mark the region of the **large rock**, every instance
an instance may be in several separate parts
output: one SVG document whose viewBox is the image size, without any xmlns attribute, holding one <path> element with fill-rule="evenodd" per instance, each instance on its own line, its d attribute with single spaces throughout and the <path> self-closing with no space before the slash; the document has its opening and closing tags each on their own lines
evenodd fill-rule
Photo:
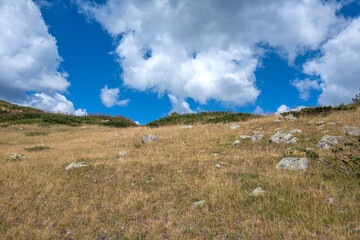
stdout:
<svg viewBox="0 0 360 240">
<path fill-rule="evenodd" d="M 298 119 L 292 114 L 288 114 L 290 115 L 285 116 L 285 119 L 294 120 Z"/>
<path fill-rule="evenodd" d="M 277 169 L 283 169 L 295 171 L 306 171 L 307 169 L 309 160 L 305 158 L 299 158 L 289 157 L 285 157 L 287 158 L 283 158 L 276 166 Z"/>
<path fill-rule="evenodd" d="M 355 136 L 359 136 L 360 134 L 360 128 L 358 127 L 348 126 L 344 126 L 344 128 L 343 128 L 346 134 L 348 135 Z"/>
<path fill-rule="evenodd" d="M 239 145 L 241 141 L 239 140 L 235 140 L 237 141 L 234 141 L 232 145 L 235 146 Z"/>
<path fill-rule="evenodd" d="M 244 140 L 247 139 L 251 139 L 252 137 L 253 136 L 245 135 L 241 135 L 240 138 Z"/>
<path fill-rule="evenodd" d="M 234 124 L 230 126 L 231 131 L 232 130 L 236 130 L 234 129 L 240 128 L 240 125 L 236 124 Z"/>
<path fill-rule="evenodd" d="M 289 144 L 296 144 L 298 139 L 299 138 L 295 137 L 290 140 L 285 143 Z"/>
<path fill-rule="evenodd" d="M 262 140 L 262 139 L 266 137 L 264 135 L 256 134 L 252 136 L 251 139 L 252 142 L 258 142 Z"/>
<path fill-rule="evenodd" d="M 321 138 L 321 139 L 317 144 L 316 146 L 323 149 L 328 149 L 333 145 L 334 145 L 338 144 L 338 140 L 339 140 L 344 138 L 341 136 L 336 136 L 326 135 Z"/>
<path fill-rule="evenodd" d="M 155 142 L 159 140 L 157 136 L 153 135 L 147 135 L 149 136 L 145 136 L 142 138 L 142 142 L 145 143 L 151 143 Z"/>
<path fill-rule="evenodd" d="M 279 131 L 273 135 L 270 139 L 270 141 L 275 143 L 286 142 L 289 140 L 293 137 L 293 134 L 289 132 L 285 132 Z"/>
</svg>

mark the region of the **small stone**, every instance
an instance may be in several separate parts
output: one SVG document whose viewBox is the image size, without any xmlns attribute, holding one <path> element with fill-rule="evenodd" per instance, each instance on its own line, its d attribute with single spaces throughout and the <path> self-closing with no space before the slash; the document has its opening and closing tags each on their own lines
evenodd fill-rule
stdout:
<svg viewBox="0 0 360 240">
<path fill-rule="evenodd" d="M 294 129 L 290 130 L 290 133 L 302 133 L 302 130 L 298 129 Z"/>
<path fill-rule="evenodd" d="M 262 140 L 262 139 L 266 137 L 264 135 L 256 134 L 252 136 L 251 139 L 252 142 L 258 142 Z"/>
<path fill-rule="evenodd" d="M 316 146 L 323 149 L 328 149 L 333 145 L 334 145 L 338 144 L 338 140 L 339 140 L 344 138 L 341 136 L 336 136 L 326 135 L 321 138 L 321 139 L 317 144 Z"/>
<path fill-rule="evenodd" d="M 309 125 L 314 123 L 314 120 L 311 120 L 309 121 L 308 122 Z"/>
<path fill-rule="evenodd" d="M 216 169 L 217 168 L 221 168 L 221 165 L 219 164 L 215 164 Z"/>
<path fill-rule="evenodd" d="M 205 201 L 206 200 L 203 200 L 193 203 L 194 207 L 202 207 L 204 205 Z"/>
<path fill-rule="evenodd" d="M 185 125 L 180 127 L 182 128 L 180 129 L 191 129 L 194 127 L 191 125 Z"/>
<path fill-rule="evenodd" d="M 21 130 L 23 130 L 22 126 L 20 129 Z"/>
<path fill-rule="evenodd" d="M 109 122 L 109 120 L 103 120 L 100 122 L 105 123 Z"/>
<path fill-rule="evenodd" d="M 126 151 L 123 151 L 119 152 L 119 154 L 120 157 L 124 157 L 128 154 L 127 153 Z"/>
<path fill-rule="evenodd" d="M 177 173 L 183 173 L 183 170 L 177 170 Z"/>
<path fill-rule="evenodd" d="M 326 130 L 322 131 L 322 133 L 329 133 L 331 131 L 329 130 Z"/>
<path fill-rule="evenodd" d="M 237 141 L 234 141 L 232 145 L 235 146 L 239 145 L 241 141 L 239 140 L 235 140 Z"/>
<path fill-rule="evenodd" d="M 327 125 L 320 125 L 316 127 L 318 128 L 317 129 L 321 130 L 325 128 L 324 127 Z"/>
<path fill-rule="evenodd" d="M 299 138 L 295 137 L 290 140 L 285 143 L 289 144 L 296 144 L 298 139 Z"/>
<path fill-rule="evenodd" d="M 283 169 L 295 171 L 306 171 L 307 169 L 309 160 L 305 158 L 301 158 L 287 157 L 288 158 L 283 158 L 276 166 L 277 169 Z"/>
<path fill-rule="evenodd" d="M 65 169 L 67 171 L 69 171 L 74 168 L 78 168 L 88 166 L 84 163 L 86 162 L 80 162 L 78 163 L 72 163 L 68 165 Z"/>
<path fill-rule="evenodd" d="M 219 156 L 219 154 L 217 153 L 212 153 L 211 156 Z"/>
<path fill-rule="evenodd" d="M 328 126 L 332 126 L 336 125 L 336 123 L 332 122 L 327 123 Z"/>
<path fill-rule="evenodd" d="M 276 119 L 272 122 L 277 122 L 278 123 L 283 121 L 280 119 Z"/>
<path fill-rule="evenodd" d="M 352 136 L 359 136 L 360 134 L 360 129 L 359 127 L 349 126 L 344 126 L 343 128 L 346 134 Z"/>
<path fill-rule="evenodd" d="M 276 143 L 285 142 L 292 138 L 293 137 L 292 133 L 288 132 L 283 132 L 279 131 L 273 135 L 270 140 L 272 142 Z"/>
<path fill-rule="evenodd" d="M 230 126 L 230 129 L 233 130 L 240 128 L 240 125 L 236 124 L 234 124 Z"/>
<path fill-rule="evenodd" d="M 264 195 L 265 192 L 267 192 L 260 187 L 256 187 L 258 188 L 254 189 L 250 195 L 253 196 L 257 196 Z"/>
<path fill-rule="evenodd" d="M 158 137 L 154 135 L 147 135 L 149 136 L 144 136 L 142 139 L 142 143 L 152 143 L 158 141 Z"/>
<path fill-rule="evenodd" d="M 251 136 L 245 135 L 241 135 L 240 138 L 244 140 L 246 139 L 250 139 L 253 137 Z"/>
<path fill-rule="evenodd" d="M 327 201 L 329 204 L 333 204 L 337 203 L 338 200 L 334 197 L 330 197 L 330 199 L 329 197 Z"/>
<path fill-rule="evenodd" d="M 321 125 L 324 124 L 324 121 L 320 121 L 316 122 L 317 125 Z"/>
<path fill-rule="evenodd" d="M 252 134 L 259 134 L 261 132 L 256 130 L 252 132 L 254 133 Z"/>
</svg>

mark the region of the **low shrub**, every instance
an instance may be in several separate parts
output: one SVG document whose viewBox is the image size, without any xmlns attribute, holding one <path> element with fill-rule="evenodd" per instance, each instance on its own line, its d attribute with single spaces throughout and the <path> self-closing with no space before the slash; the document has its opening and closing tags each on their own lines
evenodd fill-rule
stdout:
<svg viewBox="0 0 360 240">
<path fill-rule="evenodd" d="M 51 148 L 47 146 L 33 146 L 35 147 L 25 148 L 23 149 L 29 152 L 37 152 L 41 151 L 48 150 Z"/>
</svg>

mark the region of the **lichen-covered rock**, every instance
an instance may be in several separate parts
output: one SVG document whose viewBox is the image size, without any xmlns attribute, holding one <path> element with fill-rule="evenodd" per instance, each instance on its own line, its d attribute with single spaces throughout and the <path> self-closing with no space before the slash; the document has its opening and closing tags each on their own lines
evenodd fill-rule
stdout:
<svg viewBox="0 0 360 240">
<path fill-rule="evenodd" d="M 193 203 L 194 207 L 202 207 L 204 205 L 205 201 L 206 200 L 203 200 Z"/>
<path fill-rule="evenodd" d="M 234 124 L 230 126 L 230 129 L 233 130 L 240 128 L 240 125 L 236 124 Z"/>
<path fill-rule="evenodd" d="M 128 154 L 127 153 L 126 151 L 122 151 L 120 152 L 119 153 L 119 157 L 124 157 Z"/>
<path fill-rule="evenodd" d="M 338 144 L 338 140 L 339 140 L 344 138 L 341 136 L 336 136 L 326 135 L 321 138 L 321 139 L 317 144 L 316 146 L 323 149 L 328 149 L 333 145 L 334 145 Z"/>
<path fill-rule="evenodd" d="M 149 136 L 145 136 L 142 138 L 142 142 L 145 143 L 151 143 L 155 142 L 159 140 L 157 136 L 153 135 L 147 135 Z"/>
<path fill-rule="evenodd" d="M 264 135 L 256 134 L 252 136 L 251 139 L 252 142 L 258 142 L 262 140 L 262 139 L 266 137 Z"/>
<path fill-rule="evenodd" d="M 253 196 L 260 196 L 265 194 L 263 193 L 267 192 L 260 187 L 256 187 L 258 188 L 254 189 L 250 195 Z"/>
<path fill-rule="evenodd" d="M 297 118 L 292 114 L 290 114 L 286 116 L 285 119 L 292 120 L 296 120 Z"/>
<path fill-rule="evenodd" d="M 270 141 L 275 143 L 286 142 L 289 140 L 293 137 L 292 133 L 289 132 L 285 132 L 279 131 L 273 135 L 270 139 Z"/>
<path fill-rule="evenodd" d="M 239 145 L 241 141 L 239 140 L 235 140 L 237 141 L 234 141 L 232 145 L 235 146 Z"/>
<path fill-rule="evenodd" d="M 295 137 L 286 142 L 288 144 L 296 144 L 298 139 L 299 138 Z"/>
<path fill-rule="evenodd" d="M 241 135 L 240 138 L 244 140 L 246 139 L 250 139 L 253 137 L 251 136 L 245 135 Z"/>
<path fill-rule="evenodd" d="M 360 128 L 358 127 L 348 126 L 344 126 L 343 128 L 346 134 L 352 136 L 359 136 L 360 134 Z"/>
<path fill-rule="evenodd" d="M 290 130 L 290 133 L 302 133 L 302 130 L 298 129 L 294 129 Z"/>
<path fill-rule="evenodd" d="M 68 165 L 65 169 L 67 171 L 69 171 L 74 168 L 78 168 L 88 166 L 84 163 L 86 162 L 80 162 L 78 163 L 72 163 Z"/>
<path fill-rule="evenodd" d="M 306 171 L 307 169 L 309 160 L 305 158 L 301 158 L 287 157 L 288 158 L 283 158 L 276 166 L 277 169 L 283 169 L 295 171 Z"/>
</svg>

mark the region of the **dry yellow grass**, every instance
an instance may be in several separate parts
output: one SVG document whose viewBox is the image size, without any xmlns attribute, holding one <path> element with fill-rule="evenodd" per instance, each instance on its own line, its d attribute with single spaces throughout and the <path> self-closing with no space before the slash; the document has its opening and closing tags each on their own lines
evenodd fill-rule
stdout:
<svg viewBox="0 0 360 240">
<path fill-rule="evenodd" d="M 15 126 L 0 129 L 0 239 L 356 239 L 360 238 L 360 180 L 334 171 L 318 162 L 310 161 L 307 173 L 276 170 L 275 165 L 287 152 L 289 145 L 269 143 L 269 138 L 279 128 L 284 131 L 298 128 L 302 130 L 297 146 L 316 148 L 315 144 L 325 134 L 316 128 L 316 124 L 307 124 L 310 118 L 274 123 L 275 116 L 240 123 L 241 127 L 231 131 L 228 124 L 195 125 L 193 129 L 181 129 L 179 125 L 150 129 L 143 127 L 121 129 L 95 126 L 71 127 L 63 126 L 41 127 L 31 125 Z M 360 111 L 337 113 L 315 119 L 343 123 L 325 127 L 333 135 L 344 135 L 342 125 L 359 126 Z M 243 140 L 239 146 L 233 147 L 231 143 L 242 135 L 249 135 L 257 129 L 267 137 L 259 143 Z M 152 144 L 141 144 L 141 137 L 149 134 L 157 135 L 161 140 Z M 27 158 L 19 162 L 8 162 L 9 154 L 15 152 L 25 154 Z M 68 171 L 64 169 L 70 162 L 86 162 L 88 166 Z M 23 149 L 35 146 L 47 146 L 52 149 L 38 152 L 28 152 Z M 257 187 L 261 187 L 267 191 L 263 196 L 254 197 L 249 194 Z M 45 132 L 49 135 L 25 136 L 25 132 Z M 118 153 L 124 150 L 128 152 L 127 156 L 118 160 Z M 193 203 L 202 200 L 206 201 L 203 206 L 195 207 Z M 338 200 L 333 205 L 327 202 L 331 196 Z M 211 156 L 216 152 L 220 156 Z M 323 149 L 320 154 L 327 154 Z M 220 169 L 214 166 L 220 164 Z M 300 156 L 304 154 L 294 152 Z"/>
</svg>

